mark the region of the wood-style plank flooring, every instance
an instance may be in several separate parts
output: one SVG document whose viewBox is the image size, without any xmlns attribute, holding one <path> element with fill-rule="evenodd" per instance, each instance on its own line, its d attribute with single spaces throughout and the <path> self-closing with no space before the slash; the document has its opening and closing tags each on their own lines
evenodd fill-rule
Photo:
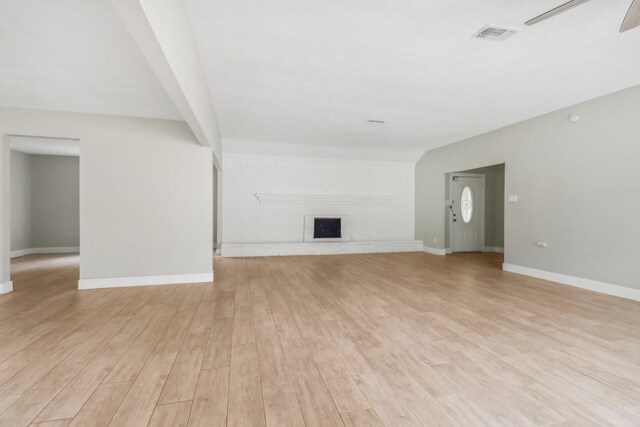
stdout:
<svg viewBox="0 0 640 427">
<path fill-rule="evenodd" d="M 577 426 L 640 425 L 640 303 L 585 291 L 501 271 L 499 254 L 463 254 L 443 257 L 415 253 L 392 254 L 236 259 L 215 258 L 216 284 L 181 285 L 77 291 L 78 257 L 67 255 L 27 256 L 12 261 L 15 292 L 0 297 L 0 426 L 40 425 L 45 426 L 345 426 Z"/>
</svg>

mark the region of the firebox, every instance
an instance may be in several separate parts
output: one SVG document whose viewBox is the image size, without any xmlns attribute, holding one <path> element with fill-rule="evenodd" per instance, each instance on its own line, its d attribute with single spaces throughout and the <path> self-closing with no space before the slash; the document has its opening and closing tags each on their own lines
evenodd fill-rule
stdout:
<svg viewBox="0 0 640 427">
<path fill-rule="evenodd" d="M 314 220 L 313 239 L 322 239 L 329 238 L 334 239 L 342 237 L 342 229 L 341 218 L 327 218 L 316 217 Z"/>
</svg>

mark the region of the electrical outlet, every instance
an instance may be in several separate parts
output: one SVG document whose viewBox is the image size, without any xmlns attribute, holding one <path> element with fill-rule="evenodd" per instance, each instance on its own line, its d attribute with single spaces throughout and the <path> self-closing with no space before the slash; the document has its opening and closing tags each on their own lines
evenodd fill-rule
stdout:
<svg viewBox="0 0 640 427">
<path fill-rule="evenodd" d="M 509 195 L 508 197 L 508 201 L 511 202 L 518 202 L 518 195 Z"/>
<path fill-rule="evenodd" d="M 536 245 L 540 247 L 545 248 L 547 247 L 547 242 L 543 241 L 536 241 Z"/>
<path fill-rule="evenodd" d="M 435 236 L 433 239 L 433 243 L 437 243 L 437 239 Z"/>
</svg>

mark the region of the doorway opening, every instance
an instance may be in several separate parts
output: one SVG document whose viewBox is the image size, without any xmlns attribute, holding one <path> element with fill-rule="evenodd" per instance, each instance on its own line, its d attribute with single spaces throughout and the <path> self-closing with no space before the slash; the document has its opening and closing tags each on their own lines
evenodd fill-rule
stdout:
<svg viewBox="0 0 640 427">
<path fill-rule="evenodd" d="M 46 285 L 43 273 L 50 272 L 59 275 L 68 276 L 68 280 L 56 281 L 71 289 L 76 288 L 79 275 L 80 231 L 80 183 L 80 149 L 79 140 L 75 139 L 10 135 L 8 139 L 9 148 L 10 182 L 10 269 L 14 290 L 23 291 L 37 290 Z"/>
<path fill-rule="evenodd" d="M 505 198 L 505 163 L 476 169 L 453 172 L 446 174 L 445 203 L 446 214 L 445 229 L 445 244 L 447 253 L 474 252 L 487 252 L 504 253 L 504 220 Z"/>
</svg>

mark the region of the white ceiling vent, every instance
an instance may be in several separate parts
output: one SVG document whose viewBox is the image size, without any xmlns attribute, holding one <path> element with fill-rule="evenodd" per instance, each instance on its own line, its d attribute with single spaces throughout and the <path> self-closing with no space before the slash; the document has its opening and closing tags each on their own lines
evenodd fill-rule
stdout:
<svg viewBox="0 0 640 427">
<path fill-rule="evenodd" d="M 476 38 L 490 40 L 501 41 L 508 38 L 518 31 L 514 28 L 510 28 L 498 26 L 485 26 L 478 32 L 472 37 Z"/>
</svg>

